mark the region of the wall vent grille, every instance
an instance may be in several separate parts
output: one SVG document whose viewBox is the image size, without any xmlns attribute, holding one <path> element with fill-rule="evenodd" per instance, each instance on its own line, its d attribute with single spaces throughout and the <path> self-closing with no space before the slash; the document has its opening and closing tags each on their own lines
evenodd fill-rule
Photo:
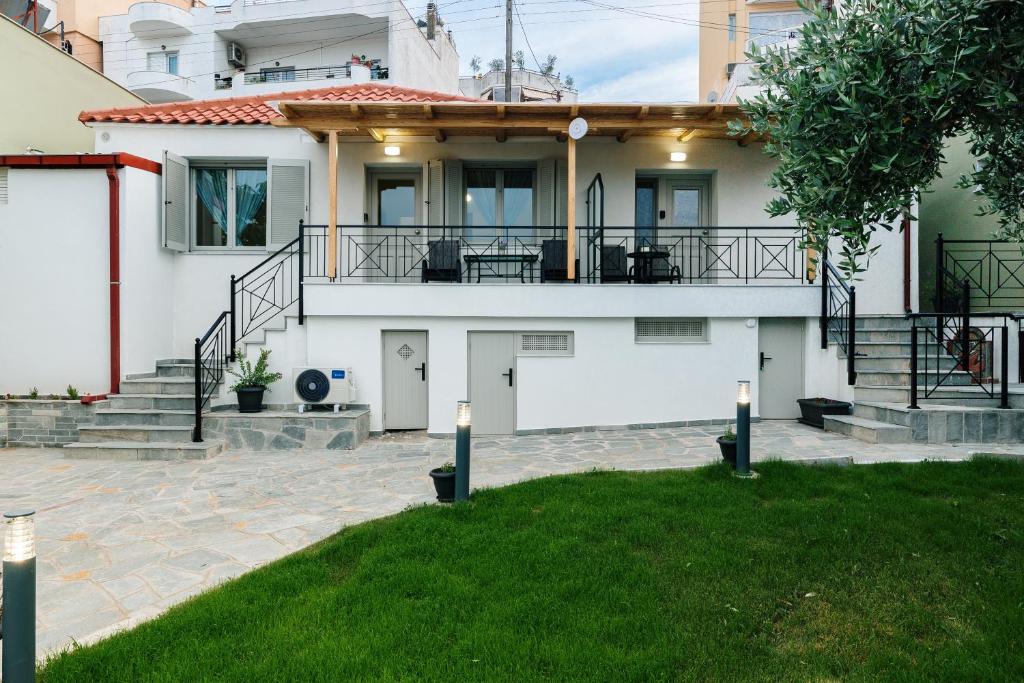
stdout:
<svg viewBox="0 0 1024 683">
<path fill-rule="evenodd" d="M 707 341 L 707 320 L 702 318 L 635 318 L 635 336 L 637 342 L 696 342 Z"/>
<path fill-rule="evenodd" d="M 517 352 L 522 355 L 573 355 L 573 336 L 571 332 L 524 332 L 518 334 Z"/>
<path fill-rule="evenodd" d="M 0 169 L 0 204 L 8 204 L 8 168 L 4 167 Z"/>
</svg>

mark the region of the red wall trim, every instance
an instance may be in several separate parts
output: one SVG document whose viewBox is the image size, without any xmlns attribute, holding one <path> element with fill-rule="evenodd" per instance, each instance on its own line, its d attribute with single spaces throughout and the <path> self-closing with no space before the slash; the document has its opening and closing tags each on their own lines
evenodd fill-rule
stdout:
<svg viewBox="0 0 1024 683">
<path fill-rule="evenodd" d="M 54 154 L 32 155 L 0 155 L 0 166 L 19 168 L 102 168 L 113 167 L 118 168 L 131 167 L 157 174 L 162 174 L 161 163 L 127 153 L 105 154 L 62 155 Z"/>
</svg>

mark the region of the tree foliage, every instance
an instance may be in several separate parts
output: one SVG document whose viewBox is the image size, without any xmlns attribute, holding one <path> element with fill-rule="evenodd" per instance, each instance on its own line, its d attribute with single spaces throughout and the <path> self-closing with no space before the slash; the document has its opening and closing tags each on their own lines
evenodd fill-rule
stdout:
<svg viewBox="0 0 1024 683">
<path fill-rule="evenodd" d="M 842 266 L 851 277 L 864 268 L 865 257 L 874 251 L 870 238 L 878 228 L 891 229 L 921 190 L 940 174 L 945 139 L 965 134 L 980 165 L 960 184 L 981 189 L 984 214 L 998 214 L 1003 236 L 1024 242 L 1024 3 L 1020 0 L 849 0 L 830 12 L 804 0 L 801 4 L 815 16 L 801 28 L 799 46 L 788 50 L 753 47 L 749 55 L 764 86 L 761 95 L 742 103 L 751 125 L 731 124 L 736 134 L 752 131 L 768 135 L 764 151 L 780 160 L 768 183 L 780 193 L 768 205 L 770 215 L 794 214 L 808 228 L 809 242 L 820 251 L 831 236 L 842 242 Z"/>
</svg>

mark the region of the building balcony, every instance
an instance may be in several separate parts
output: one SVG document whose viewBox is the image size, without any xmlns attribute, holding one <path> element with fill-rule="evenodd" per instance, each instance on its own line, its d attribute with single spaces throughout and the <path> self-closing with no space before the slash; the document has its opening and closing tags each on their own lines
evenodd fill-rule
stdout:
<svg viewBox="0 0 1024 683">
<path fill-rule="evenodd" d="M 198 89 L 197 84 L 192 79 L 177 75 L 164 72 L 143 70 L 129 73 L 126 80 L 126 87 L 133 92 L 153 104 L 190 100 L 197 97 Z"/>
<path fill-rule="evenodd" d="M 187 35 L 192 33 L 193 23 L 193 15 L 188 11 L 175 6 L 158 2 L 140 2 L 132 5 L 128 11 L 129 28 L 137 38 L 157 38 Z"/>
<path fill-rule="evenodd" d="M 661 284 L 690 285 L 799 285 L 809 283 L 806 254 L 801 247 L 805 232 L 797 227 L 734 227 L 714 226 L 687 228 L 581 227 L 575 230 L 575 273 L 570 277 L 567 268 L 567 229 L 562 227 L 392 226 L 337 226 L 336 282 L 369 284 L 380 283 L 560 283 L 636 285 Z M 305 277 L 327 277 L 329 244 L 325 225 L 304 227 Z"/>
<path fill-rule="evenodd" d="M 264 69 L 260 71 L 239 73 L 231 77 L 214 77 L 215 90 L 231 90 L 246 94 L 269 92 L 284 90 L 329 86 L 331 83 L 322 83 L 315 86 L 307 86 L 306 83 L 316 81 L 345 81 L 349 83 L 361 83 L 369 81 L 386 80 L 390 77 L 388 67 L 380 65 L 379 59 L 369 65 L 362 64 L 350 64 L 297 69 L 287 68 Z"/>
</svg>

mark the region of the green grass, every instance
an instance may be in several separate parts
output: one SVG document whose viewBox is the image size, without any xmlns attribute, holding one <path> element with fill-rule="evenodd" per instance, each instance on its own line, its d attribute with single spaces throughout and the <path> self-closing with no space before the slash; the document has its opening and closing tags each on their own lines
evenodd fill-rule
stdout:
<svg viewBox="0 0 1024 683">
<path fill-rule="evenodd" d="M 475 494 L 471 503 L 453 507 L 427 506 L 353 528 L 181 605 L 137 629 L 55 658 L 41 671 L 41 681 L 358 680 L 866 680 L 1024 680 L 1024 465 L 983 459 L 975 462 L 836 468 L 765 464 L 757 481 L 737 481 L 721 466 L 686 472 L 604 473 L 549 478 Z"/>
</svg>

